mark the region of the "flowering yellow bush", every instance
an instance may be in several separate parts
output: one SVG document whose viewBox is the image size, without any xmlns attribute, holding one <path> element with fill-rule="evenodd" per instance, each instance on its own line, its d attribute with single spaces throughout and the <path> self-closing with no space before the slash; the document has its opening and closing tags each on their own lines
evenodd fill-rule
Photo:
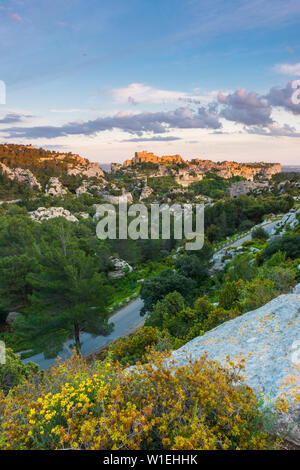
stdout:
<svg viewBox="0 0 300 470">
<path fill-rule="evenodd" d="M 238 369 L 230 363 L 226 369 L 204 357 L 183 367 L 176 367 L 164 353 L 153 353 L 146 365 L 139 364 L 134 368 L 125 370 L 118 364 L 105 361 L 88 364 L 75 356 L 67 363 L 61 363 L 46 373 L 42 380 L 32 377 L 11 391 L 6 397 L 0 395 L 0 449 L 177 449 L 265 449 L 273 446 L 264 428 L 263 417 L 259 410 L 254 393 L 240 378 Z"/>
</svg>

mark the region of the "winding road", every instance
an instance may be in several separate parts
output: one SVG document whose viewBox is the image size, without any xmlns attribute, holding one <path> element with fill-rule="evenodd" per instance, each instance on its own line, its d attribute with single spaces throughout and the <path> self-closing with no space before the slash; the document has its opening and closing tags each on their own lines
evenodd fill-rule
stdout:
<svg viewBox="0 0 300 470">
<path fill-rule="evenodd" d="M 82 333 L 80 337 L 82 346 L 81 350 L 83 357 L 85 357 L 98 351 L 112 343 L 120 337 L 126 336 L 142 326 L 144 322 L 144 318 L 140 316 L 140 311 L 143 306 L 143 301 L 139 298 L 138 298 L 129 304 L 110 317 L 110 323 L 114 323 L 114 329 L 110 335 L 106 336 L 98 336 L 94 337 L 87 333 Z M 37 363 L 40 368 L 45 370 L 53 365 L 56 359 L 57 358 L 47 359 L 45 358 L 43 353 L 40 353 L 22 361 L 25 363 L 32 362 Z M 72 355 L 72 347 L 73 341 L 69 340 L 64 345 L 63 350 L 59 353 L 58 358 L 66 359 Z"/>
</svg>

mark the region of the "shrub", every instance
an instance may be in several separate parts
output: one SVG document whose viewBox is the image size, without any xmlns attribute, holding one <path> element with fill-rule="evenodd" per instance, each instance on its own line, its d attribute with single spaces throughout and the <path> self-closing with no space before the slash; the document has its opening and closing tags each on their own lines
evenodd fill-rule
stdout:
<svg viewBox="0 0 300 470">
<path fill-rule="evenodd" d="M 265 260 L 269 258 L 278 251 L 286 252 L 286 256 L 292 259 L 300 258 L 300 234 L 291 235 L 286 235 L 281 238 L 270 242 L 263 252 L 263 259 Z"/>
<path fill-rule="evenodd" d="M 166 330 L 162 330 L 159 328 L 154 328 L 150 326 L 145 326 L 136 332 L 136 333 L 124 338 L 121 338 L 113 344 L 109 346 L 104 356 L 114 361 L 119 361 L 122 365 L 130 364 L 134 364 L 138 361 L 143 361 L 145 354 L 150 348 L 158 350 L 169 350 L 176 348 L 176 344 L 177 340 L 170 335 Z"/>
<path fill-rule="evenodd" d="M 239 302 L 241 294 L 242 285 L 242 281 L 241 280 L 237 281 L 231 281 L 227 278 L 224 286 L 221 290 L 219 296 L 219 306 L 227 310 L 230 309 L 235 308 L 239 308 Z"/>
<path fill-rule="evenodd" d="M 37 365 L 33 363 L 29 363 L 25 365 L 20 359 L 10 348 L 6 348 L 6 364 L 0 364 L 0 393 L 2 389 L 5 395 L 12 388 L 20 383 L 26 378 L 28 378 L 31 374 L 35 373 L 39 370 Z"/>
<path fill-rule="evenodd" d="M 140 296 L 144 303 L 141 313 L 144 314 L 152 311 L 156 303 L 164 298 L 168 294 L 175 291 L 179 292 L 185 299 L 192 299 L 195 291 L 195 283 L 193 280 L 175 272 L 170 269 L 166 269 L 158 275 L 145 280 L 140 291 Z"/>
<path fill-rule="evenodd" d="M 269 237 L 268 233 L 261 227 L 256 227 L 258 228 L 253 229 L 251 233 L 252 240 L 267 240 Z"/>
<path fill-rule="evenodd" d="M 224 368 L 204 356 L 195 362 L 177 368 L 171 363 L 166 364 L 166 354 L 157 353 L 149 358 L 150 363 L 124 372 L 117 366 L 107 362 L 88 365 L 78 358 L 56 366 L 46 373 L 44 380 L 37 383 L 29 380 L 6 397 L 0 397 L 0 449 L 74 449 L 111 450 L 124 449 L 137 450 L 188 449 L 266 449 L 274 446 L 264 429 L 264 419 L 252 390 L 243 381 L 239 368 L 231 364 Z"/>
</svg>

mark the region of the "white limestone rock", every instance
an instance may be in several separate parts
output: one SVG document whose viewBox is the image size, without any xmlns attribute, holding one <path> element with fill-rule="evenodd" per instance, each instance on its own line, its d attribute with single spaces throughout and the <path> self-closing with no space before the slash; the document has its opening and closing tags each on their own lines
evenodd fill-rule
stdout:
<svg viewBox="0 0 300 470">
<path fill-rule="evenodd" d="M 143 189 L 140 196 L 139 200 L 141 201 L 148 198 L 153 192 L 153 189 L 150 187 L 146 185 Z"/>
<path fill-rule="evenodd" d="M 45 190 L 45 194 L 48 196 L 56 197 L 58 196 L 62 196 L 67 194 L 67 191 L 63 186 L 57 177 L 52 177 L 50 178 Z"/>
<path fill-rule="evenodd" d="M 21 315 L 22 317 L 22 314 L 18 312 L 9 312 L 7 316 L 6 321 L 7 324 L 12 325 L 16 318 L 20 317 Z"/>
<path fill-rule="evenodd" d="M 286 413 L 276 412 L 276 428 L 295 444 L 300 445 L 300 284 L 298 284 L 292 293 L 274 299 L 259 309 L 244 314 L 230 321 L 224 323 L 201 336 L 194 339 L 172 354 L 172 358 L 177 361 L 178 366 L 188 364 L 189 356 L 194 360 L 199 359 L 203 354 L 208 353 L 208 359 L 219 361 L 226 365 L 226 358 L 229 354 L 231 360 L 237 361 L 244 357 L 245 361 L 245 379 L 248 384 L 259 396 L 262 390 L 273 405 L 278 398 L 283 398 L 289 402 L 290 406 Z"/>
<path fill-rule="evenodd" d="M 31 188 L 37 187 L 40 191 L 41 189 L 41 185 L 31 171 L 27 169 L 20 168 L 16 168 L 12 169 L 8 167 L 2 163 L 0 163 L 0 170 L 7 175 L 10 180 L 14 180 L 15 179 L 19 181 L 19 182 L 23 182 L 27 184 Z"/>
<path fill-rule="evenodd" d="M 67 220 L 73 222 L 78 222 L 78 219 L 67 210 L 62 207 L 51 207 L 47 209 L 43 207 L 41 207 L 37 209 L 37 210 L 30 213 L 30 218 L 35 221 L 37 222 L 41 222 L 44 220 L 46 220 L 59 217 L 63 217 Z"/>
<path fill-rule="evenodd" d="M 124 260 L 117 258 L 110 257 L 111 261 L 114 267 L 114 270 L 108 273 L 108 277 L 114 279 L 122 278 L 123 277 L 128 273 L 133 271 L 133 269 L 131 265 Z"/>
</svg>

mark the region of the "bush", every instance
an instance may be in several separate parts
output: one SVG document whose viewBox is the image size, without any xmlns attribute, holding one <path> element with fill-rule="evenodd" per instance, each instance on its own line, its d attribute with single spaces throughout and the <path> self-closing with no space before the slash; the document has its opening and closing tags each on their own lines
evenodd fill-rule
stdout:
<svg viewBox="0 0 300 470">
<path fill-rule="evenodd" d="M 166 269 L 157 276 L 146 279 L 141 288 L 140 292 L 140 296 L 144 303 L 141 313 L 144 314 L 153 310 L 155 304 L 162 299 L 168 294 L 175 291 L 179 292 L 185 299 L 193 300 L 195 289 L 195 283 L 193 280 L 175 272 L 170 269 Z"/>
<path fill-rule="evenodd" d="M 258 228 L 253 229 L 251 233 L 252 240 L 267 240 L 269 237 L 268 233 L 261 227 L 256 227 Z"/>
<path fill-rule="evenodd" d="M 156 353 L 148 359 L 152 362 L 126 372 L 108 362 L 89 365 L 77 358 L 57 366 L 46 373 L 44 380 L 38 383 L 29 380 L 6 397 L 0 397 L 0 448 L 8 450 L 23 449 L 69 449 L 116 450 L 121 449 L 140 450 L 244 449 L 266 449 L 274 446 L 264 429 L 265 422 L 254 393 L 244 382 L 239 373 L 240 369 L 230 364 L 226 368 L 203 357 L 198 361 L 177 368 L 170 363 L 166 364 L 166 354 Z"/>
<path fill-rule="evenodd" d="M 262 256 L 264 260 L 269 258 L 278 251 L 285 252 L 287 257 L 293 259 L 300 258 L 300 234 L 296 234 L 294 235 L 286 235 L 279 239 L 270 242 L 263 252 Z"/>
<path fill-rule="evenodd" d="M 25 365 L 20 359 L 10 348 L 6 348 L 6 364 L 0 364 L 0 393 L 2 389 L 5 395 L 12 388 L 20 383 L 34 373 L 37 373 L 39 369 L 37 365 L 33 363 L 29 363 Z"/>
<path fill-rule="evenodd" d="M 193 279 L 199 282 L 205 280 L 208 276 L 209 268 L 208 263 L 205 259 L 203 260 L 199 259 L 199 257 L 195 255 L 188 255 L 180 255 L 175 261 L 175 267 L 181 275 L 185 276 L 185 277 Z"/>
<path fill-rule="evenodd" d="M 162 345 L 164 350 L 176 349 L 176 344 L 179 341 L 174 338 L 172 338 L 166 330 L 162 330 L 158 328 L 154 328 L 150 326 L 145 326 L 133 334 L 125 338 L 120 339 L 108 347 L 107 351 L 104 353 L 104 357 L 111 359 L 109 360 L 117 361 L 124 365 L 130 364 L 130 365 L 134 364 L 138 361 L 144 362 L 144 357 L 147 351 L 151 349 L 162 350 Z"/>
</svg>

